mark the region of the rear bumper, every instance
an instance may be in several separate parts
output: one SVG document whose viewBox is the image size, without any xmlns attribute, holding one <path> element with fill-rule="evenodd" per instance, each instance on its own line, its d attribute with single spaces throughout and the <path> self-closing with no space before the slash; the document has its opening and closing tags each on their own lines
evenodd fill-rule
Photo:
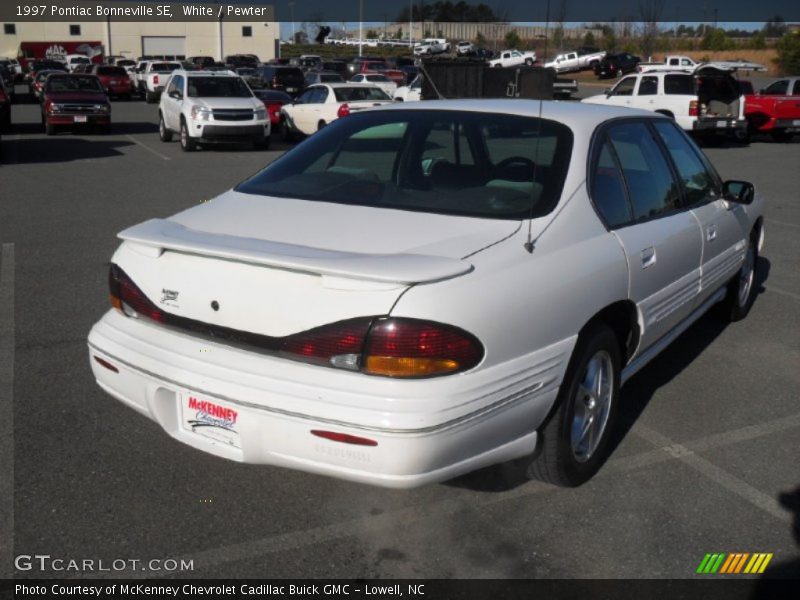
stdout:
<svg viewBox="0 0 800 600">
<path fill-rule="evenodd" d="M 798 119 L 778 119 L 774 121 L 773 129 L 800 129 L 800 118 Z"/>
<path fill-rule="evenodd" d="M 722 133 L 734 131 L 747 128 L 747 119 L 736 119 L 720 117 L 719 119 L 707 117 L 702 119 L 697 119 L 692 123 L 692 131 L 712 132 L 716 131 Z"/>
<path fill-rule="evenodd" d="M 408 488 L 449 479 L 474 470 L 530 454 L 535 449 L 536 431 L 557 395 L 561 372 L 560 362 L 529 377 L 503 378 L 486 381 L 486 370 L 471 377 L 482 380 L 464 389 L 469 373 L 436 383 L 400 382 L 302 364 L 217 345 L 147 323 L 143 323 L 110 311 L 94 326 L 89 337 L 90 364 L 97 382 L 106 392 L 159 424 L 172 437 L 203 452 L 241 462 L 280 466 L 384 487 Z M 237 443 L 231 444 L 195 433 L 187 423 L 188 399 L 190 394 L 236 412 Z M 312 429 L 348 434 L 375 441 L 376 445 L 364 446 L 335 442 L 312 435 Z M 402 397 L 410 389 L 425 392 L 433 388 L 436 398 Z M 109 362 L 118 372 L 103 367 L 95 358 Z M 429 412 L 408 412 L 419 406 L 429 406 Z M 559 355 L 575 341 L 567 340 Z"/>
</svg>

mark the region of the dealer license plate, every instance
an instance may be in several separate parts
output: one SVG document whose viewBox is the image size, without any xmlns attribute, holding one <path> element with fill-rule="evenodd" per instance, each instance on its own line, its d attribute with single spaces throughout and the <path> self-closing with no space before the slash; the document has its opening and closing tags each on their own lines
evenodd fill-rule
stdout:
<svg viewBox="0 0 800 600">
<path fill-rule="evenodd" d="M 239 428 L 240 415 L 238 410 L 216 399 L 212 399 L 189 391 L 180 395 L 182 423 L 184 429 L 198 435 L 220 443 L 240 448 L 240 439 Z"/>
<path fill-rule="evenodd" d="M 73 122 L 76 123 L 86 123 L 87 121 L 87 116 L 85 115 L 77 115 L 73 117 Z"/>
</svg>

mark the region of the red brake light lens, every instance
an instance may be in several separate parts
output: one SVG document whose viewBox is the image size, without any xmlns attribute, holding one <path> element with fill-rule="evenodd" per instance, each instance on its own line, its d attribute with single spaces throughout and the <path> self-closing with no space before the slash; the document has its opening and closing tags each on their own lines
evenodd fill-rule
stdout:
<svg viewBox="0 0 800 600">
<path fill-rule="evenodd" d="M 166 314 L 153 304 L 147 297 L 120 268 L 112 264 L 109 273 L 109 286 L 112 305 L 130 317 L 146 317 L 157 322 L 166 322 Z"/>
<path fill-rule="evenodd" d="M 342 117 L 350 115 L 350 109 L 348 104 L 346 103 L 345 103 L 341 105 L 340 106 L 337 112 L 337 117 L 341 118 Z"/>
<path fill-rule="evenodd" d="M 160 84 L 159 83 L 159 77 L 158 75 L 154 75 L 153 79 L 153 83 L 156 85 Z"/>
<path fill-rule="evenodd" d="M 689 116 L 698 116 L 698 101 L 696 100 L 691 100 L 689 104 Z"/>
<path fill-rule="evenodd" d="M 288 354 L 305 361 L 353 370 L 359 370 L 361 355 L 366 337 L 373 319 L 371 317 L 342 321 L 289 336 L 283 339 L 280 349 L 281 353 Z"/>
</svg>

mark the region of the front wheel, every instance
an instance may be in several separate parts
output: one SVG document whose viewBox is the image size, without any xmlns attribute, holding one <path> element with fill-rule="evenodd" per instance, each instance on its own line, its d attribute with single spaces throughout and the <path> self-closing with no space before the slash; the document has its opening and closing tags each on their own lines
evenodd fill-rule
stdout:
<svg viewBox="0 0 800 600">
<path fill-rule="evenodd" d="M 196 140 L 191 137 L 188 132 L 188 128 L 185 121 L 182 120 L 181 123 L 180 138 L 180 142 L 182 150 L 186 152 L 190 152 L 196 150 L 197 146 Z"/>
<path fill-rule="evenodd" d="M 258 150 L 268 150 L 270 146 L 271 142 L 271 135 L 269 136 L 264 136 L 264 137 L 254 141 L 253 144 L 254 148 Z"/>
<path fill-rule="evenodd" d="M 580 336 L 559 391 L 554 411 L 540 431 L 540 447 L 526 465 L 525 475 L 529 478 L 538 479 L 561 486 L 575 487 L 590 479 L 601 468 L 609 450 L 609 443 L 619 401 L 621 358 L 619 341 L 610 327 L 603 323 L 593 323 Z"/>
<path fill-rule="evenodd" d="M 727 296 L 720 307 L 722 319 L 732 322 L 742 320 L 747 316 L 754 302 L 755 296 L 755 268 L 758 257 L 758 232 L 754 230 L 750 237 L 742 266 L 737 274 L 728 284 Z"/>
<path fill-rule="evenodd" d="M 168 142 L 172 141 L 172 132 L 167 128 L 162 113 L 159 117 L 159 137 L 162 142 Z"/>
</svg>

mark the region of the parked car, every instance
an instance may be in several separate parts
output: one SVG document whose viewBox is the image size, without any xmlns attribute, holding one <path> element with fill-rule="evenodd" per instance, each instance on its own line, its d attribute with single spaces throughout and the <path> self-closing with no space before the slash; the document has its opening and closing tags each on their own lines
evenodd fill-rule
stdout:
<svg viewBox="0 0 800 600">
<path fill-rule="evenodd" d="M 375 85 L 385 92 L 390 98 L 394 96 L 395 92 L 398 88 L 397 84 L 383 74 L 373 73 L 361 73 L 353 76 L 350 81 L 353 83 L 362 83 Z"/>
<path fill-rule="evenodd" d="M 197 68 L 204 69 L 208 67 L 213 66 L 216 62 L 214 58 L 210 56 L 191 56 L 187 57 L 188 61 L 193 63 Z"/>
<path fill-rule="evenodd" d="M 286 104 L 291 104 L 293 100 L 291 96 L 283 91 L 257 88 L 253 90 L 254 96 L 263 102 L 267 109 L 271 124 L 271 132 L 281 127 L 281 107 Z"/>
<path fill-rule="evenodd" d="M 42 124 L 47 135 L 54 135 L 58 128 L 94 127 L 108 134 L 111 127 L 111 105 L 107 94 L 98 77 L 90 74 L 50 73 L 46 79 L 42 91 L 41 114 Z"/>
<path fill-rule="evenodd" d="M 114 97 L 122 97 L 128 100 L 131 100 L 132 90 L 131 81 L 125 68 L 121 66 L 94 65 L 90 72 L 98 77 L 109 96 Z"/>
<path fill-rule="evenodd" d="M 758 94 L 754 93 L 751 82 L 744 80 L 738 80 L 740 90 L 744 97 L 745 109 L 745 116 L 747 120 L 749 133 L 767 133 L 777 142 L 789 141 L 796 133 L 800 132 L 800 78 L 796 78 L 793 82 L 788 79 L 778 80 L 766 88 L 770 93 L 763 90 Z M 789 92 L 794 90 L 794 94 L 786 93 L 779 95 L 780 91 Z"/>
<path fill-rule="evenodd" d="M 742 141 L 747 141 L 747 122 L 745 118 L 745 101 L 737 83 L 729 73 L 711 68 L 698 70 L 695 74 L 676 72 L 658 72 L 636 73 L 625 76 L 613 87 L 602 94 L 584 98 L 581 102 L 645 109 L 663 114 L 675 120 L 680 127 L 709 141 L 720 135 L 730 135 Z"/>
<path fill-rule="evenodd" d="M 393 95 L 393 99 L 398 102 L 409 102 L 421 100 L 422 80 L 423 82 L 422 76 L 418 75 L 408 86 L 404 86 L 397 88 Z"/>
<path fill-rule="evenodd" d="M 269 65 L 265 65 L 256 69 L 261 82 L 261 87 L 284 91 L 292 96 L 296 96 L 303 90 L 304 84 L 304 74 L 299 68 L 295 67 Z"/>
<path fill-rule="evenodd" d="M 413 48 L 413 54 L 416 56 L 429 55 L 434 55 L 449 52 L 450 46 L 446 39 L 425 39 L 416 44 Z"/>
<path fill-rule="evenodd" d="M 239 76 L 252 88 L 260 87 L 262 83 L 261 78 L 256 69 L 251 67 L 240 67 L 235 70 L 235 74 Z"/>
<path fill-rule="evenodd" d="M 181 148 L 185 151 L 193 151 L 201 144 L 250 141 L 255 147 L 265 149 L 269 147 L 271 131 L 270 120 L 263 102 L 254 96 L 253 92 L 241 78 L 230 72 L 182 71 L 173 72 L 166 86 L 166 93 L 162 94 L 159 106 L 159 131 L 162 142 L 170 142 L 174 133 L 179 133 Z"/>
<path fill-rule="evenodd" d="M 394 105 L 341 118 L 229 192 L 166 219 L 155 218 L 122 231 L 109 273 L 110 307 L 88 336 L 88 362 L 102 390 L 156 423 L 177 440 L 198 450 L 235 461 L 281 466 L 385 487 L 406 488 L 442 481 L 504 461 L 511 472 L 571 487 L 591 479 L 613 449 L 621 386 L 713 307 L 726 322 L 744 319 L 756 298 L 755 264 L 762 246 L 764 201 L 746 181 L 722 181 L 706 157 L 671 119 L 649 112 L 572 103 L 475 99 Z M 123 444 L 140 439 L 133 415 Z"/>
<path fill-rule="evenodd" d="M 348 72 L 351 76 L 357 73 L 363 72 L 362 63 L 366 62 L 373 63 L 380 63 L 387 64 L 385 57 L 362 56 L 353 58 L 347 65 Z"/>
<path fill-rule="evenodd" d="M 357 74 L 381 74 L 388 78 L 397 85 L 403 85 L 405 82 L 405 72 L 399 69 L 391 68 L 386 62 L 378 61 L 362 61 L 359 66 L 359 70 Z M 351 76 L 351 81 L 354 79 Z"/>
<path fill-rule="evenodd" d="M 525 65 L 532 66 L 536 61 L 536 54 L 532 51 L 507 50 L 499 53 L 499 57 L 488 62 L 491 67 L 512 67 Z"/>
<path fill-rule="evenodd" d="M 285 141 L 291 141 L 298 135 L 310 135 L 318 131 L 337 119 L 365 109 L 371 108 L 392 102 L 391 97 L 377 87 L 370 84 L 341 83 L 339 84 L 319 84 L 310 87 L 291 104 L 283 106 L 281 110 L 282 134 Z"/>
<path fill-rule="evenodd" d="M 677 71 L 694 72 L 702 66 L 717 68 L 721 70 L 735 71 L 736 70 L 759 71 L 766 71 L 766 68 L 761 64 L 743 60 L 698 62 L 687 56 L 677 55 L 666 55 L 664 62 L 654 62 L 640 63 L 637 67 L 638 72 L 673 71 Z"/>
<path fill-rule="evenodd" d="M 29 94 L 34 102 L 41 102 L 43 86 L 47 77 L 52 73 L 62 73 L 65 71 L 57 70 L 42 70 L 37 72 L 34 78 L 29 84 Z"/>
<path fill-rule="evenodd" d="M 304 80 L 304 87 L 308 87 L 320 83 L 344 83 L 344 79 L 339 73 L 331 71 L 313 71 L 306 73 Z"/>
<path fill-rule="evenodd" d="M 62 62 L 53 60 L 37 60 L 28 63 L 28 71 L 25 77 L 26 81 L 29 83 L 33 80 L 38 72 L 45 70 L 67 72 L 66 66 Z"/>
<path fill-rule="evenodd" d="M 256 68 L 260 66 L 261 62 L 257 56 L 250 54 L 237 54 L 224 57 L 223 63 L 230 69 L 233 70 L 237 68 L 244 67 Z"/>
<path fill-rule="evenodd" d="M 0 132 L 9 132 L 11 128 L 11 113 L 12 95 L 6 81 L 0 78 Z"/>
<path fill-rule="evenodd" d="M 321 70 L 330 72 L 334 72 L 340 75 L 342 78 L 344 80 L 349 77 L 347 66 L 347 61 L 340 59 L 333 59 L 335 60 L 325 61 L 322 63 Z"/>
<path fill-rule="evenodd" d="M 158 101 L 165 86 L 170 76 L 174 71 L 183 69 L 179 62 L 171 62 L 153 61 L 147 63 L 142 72 L 138 75 L 137 79 L 140 93 L 143 94 L 147 103 L 154 103 Z"/>
<path fill-rule="evenodd" d="M 553 69 L 558 73 L 573 72 L 585 70 L 589 69 L 593 70 L 597 68 L 606 54 L 605 50 L 587 54 L 582 54 L 577 51 L 557 54 L 554 59 L 545 63 L 544 67 Z"/>
<path fill-rule="evenodd" d="M 64 57 L 64 62 L 66 69 L 70 72 L 74 72 L 78 66 L 85 65 L 91 65 L 92 63 L 91 59 L 85 55 L 81 54 L 70 54 Z"/>
<path fill-rule="evenodd" d="M 601 60 L 595 69 L 595 74 L 599 79 L 616 77 L 622 75 L 635 72 L 638 65 L 641 61 L 640 57 L 632 55 L 628 53 L 619 53 L 615 54 L 608 54 Z"/>
<path fill-rule="evenodd" d="M 475 50 L 475 46 L 472 42 L 468 41 L 461 41 L 456 44 L 456 55 L 468 55 Z"/>
</svg>

